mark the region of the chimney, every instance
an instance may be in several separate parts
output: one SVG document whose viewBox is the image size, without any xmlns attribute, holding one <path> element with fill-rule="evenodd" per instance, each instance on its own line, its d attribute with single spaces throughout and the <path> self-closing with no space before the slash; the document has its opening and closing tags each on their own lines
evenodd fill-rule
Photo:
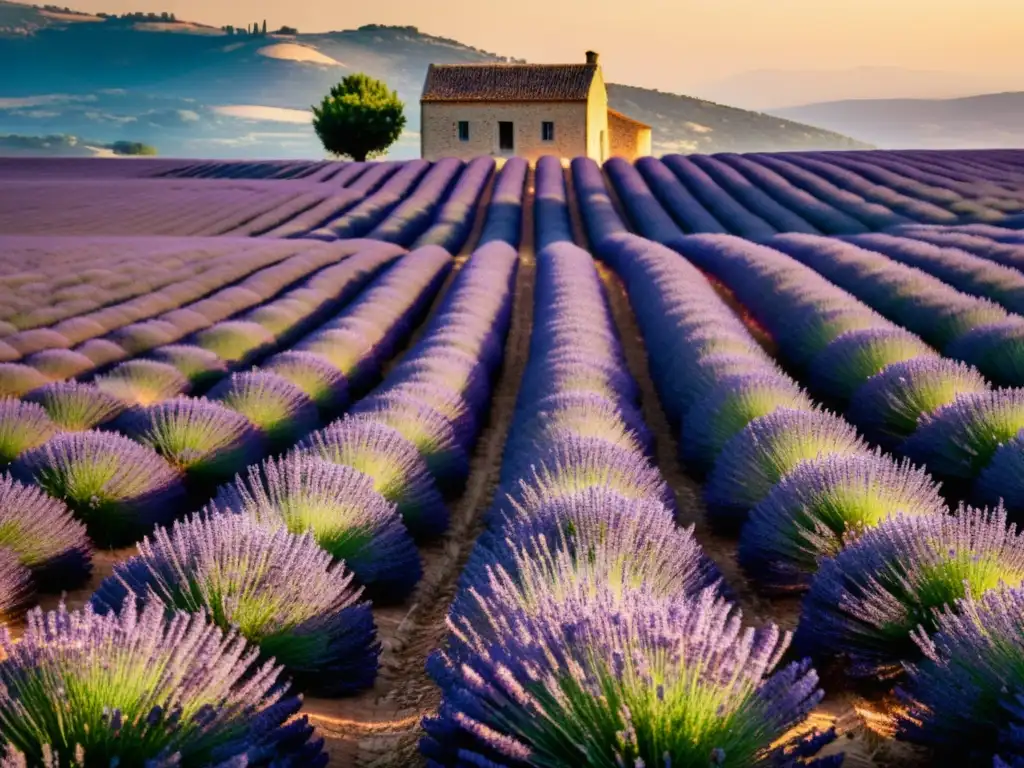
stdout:
<svg viewBox="0 0 1024 768">
<path fill-rule="evenodd" d="M 586 63 L 589 65 L 597 65 L 599 58 L 599 53 L 592 51 L 586 51 Z"/>
</svg>

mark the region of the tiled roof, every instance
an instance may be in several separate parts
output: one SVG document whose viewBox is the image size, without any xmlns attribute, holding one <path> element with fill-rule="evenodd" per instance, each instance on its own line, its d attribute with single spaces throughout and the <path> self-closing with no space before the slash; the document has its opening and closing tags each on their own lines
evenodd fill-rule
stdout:
<svg viewBox="0 0 1024 768">
<path fill-rule="evenodd" d="M 596 64 L 499 64 L 433 65 L 429 67 L 421 101 L 426 102 L 471 102 L 586 101 L 597 68 Z"/>
<path fill-rule="evenodd" d="M 651 129 L 651 126 L 613 109 L 609 108 L 607 112 L 609 117 L 614 117 L 642 128 Z"/>
</svg>

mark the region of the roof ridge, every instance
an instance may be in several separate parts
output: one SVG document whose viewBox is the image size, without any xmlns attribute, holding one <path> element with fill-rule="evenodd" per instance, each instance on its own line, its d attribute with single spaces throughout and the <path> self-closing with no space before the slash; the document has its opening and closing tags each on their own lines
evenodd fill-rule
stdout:
<svg viewBox="0 0 1024 768">
<path fill-rule="evenodd" d="M 586 101 L 599 68 L 596 63 L 540 64 L 504 62 L 477 62 L 458 64 L 430 64 L 421 101 L 503 101 L 507 102 L 534 101 Z"/>
<path fill-rule="evenodd" d="M 509 67 L 532 68 L 575 67 L 597 67 L 600 65 L 582 62 L 546 63 L 515 62 L 468 62 L 464 63 L 430 63 L 430 67 L 438 69 L 468 68 L 481 67 Z"/>
</svg>

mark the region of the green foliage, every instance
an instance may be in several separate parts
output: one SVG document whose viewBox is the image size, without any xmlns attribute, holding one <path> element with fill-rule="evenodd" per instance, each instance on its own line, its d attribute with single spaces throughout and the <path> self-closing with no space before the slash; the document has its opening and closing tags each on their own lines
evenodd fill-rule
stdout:
<svg viewBox="0 0 1024 768">
<path fill-rule="evenodd" d="M 136 156 L 154 156 L 158 154 L 157 149 L 151 146 L 140 142 L 120 141 L 115 141 L 110 146 L 111 150 L 117 155 Z"/>
<path fill-rule="evenodd" d="M 395 91 L 390 91 L 385 83 L 360 73 L 347 76 L 326 95 L 320 105 L 313 107 L 313 126 L 325 149 L 332 154 L 351 157 L 355 162 L 383 154 L 400 136 L 405 126 L 404 105 Z"/>
</svg>

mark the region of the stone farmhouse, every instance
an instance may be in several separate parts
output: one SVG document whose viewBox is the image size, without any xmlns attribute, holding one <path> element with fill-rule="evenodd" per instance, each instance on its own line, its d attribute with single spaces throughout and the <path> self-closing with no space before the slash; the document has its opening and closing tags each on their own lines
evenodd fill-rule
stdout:
<svg viewBox="0 0 1024 768">
<path fill-rule="evenodd" d="M 469 158 L 482 155 L 502 157 L 520 156 L 533 161 L 546 154 L 564 158 L 587 156 L 601 162 L 615 155 L 631 160 L 651 153 L 651 127 L 609 108 L 606 89 L 597 53 L 588 51 L 582 64 L 505 64 L 429 65 L 421 100 L 421 155 L 430 161 L 443 157 Z"/>
</svg>

